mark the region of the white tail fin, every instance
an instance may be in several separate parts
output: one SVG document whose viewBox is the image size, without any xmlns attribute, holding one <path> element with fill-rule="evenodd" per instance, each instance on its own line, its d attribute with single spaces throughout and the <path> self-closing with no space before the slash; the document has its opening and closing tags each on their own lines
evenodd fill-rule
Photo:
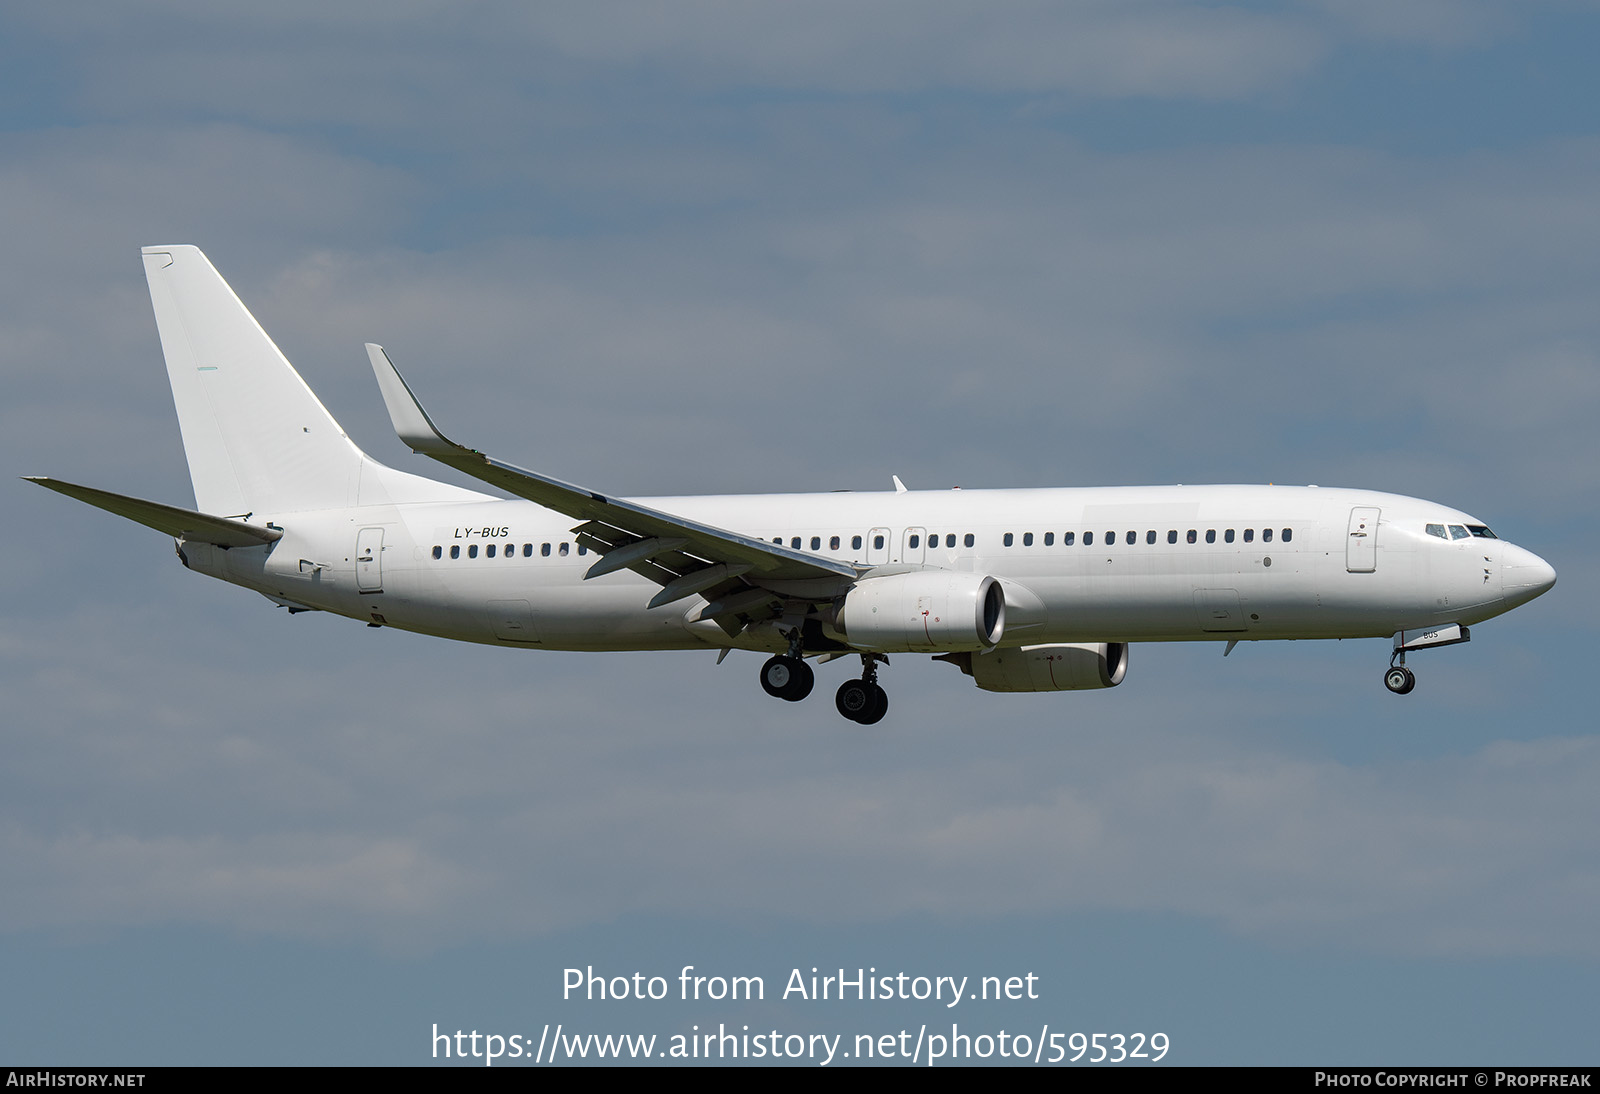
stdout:
<svg viewBox="0 0 1600 1094">
<path fill-rule="evenodd" d="M 403 501 L 452 500 L 482 495 L 388 469 L 367 458 L 349 438 L 204 255 L 193 245 L 143 247 L 143 261 L 199 511 L 230 517 Z"/>
</svg>

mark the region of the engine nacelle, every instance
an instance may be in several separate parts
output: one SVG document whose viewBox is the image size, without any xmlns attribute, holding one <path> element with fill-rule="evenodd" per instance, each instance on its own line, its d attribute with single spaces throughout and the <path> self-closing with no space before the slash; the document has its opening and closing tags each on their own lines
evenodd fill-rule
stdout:
<svg viewBox="0 0 1600 1094">
<path fill-rule="evenodd" d="M 944 571 L 920 571 L 861 579 L 846 594 L 836 608 L 835 627 L 854 648 L 883 652 L 981 650 L 994 648 L 1004 632 L 1005 599 L 1001 584 L 992 576 Z"/>
<path fill-rule="evenodd" d="M 1125 676 L 1128 659 L 1128 643 L 1099 643 L 1095 644 L 1046 644 L 996 650 L 980 655 L 965 653 L 939 659 L 954 663 L 973 678 L 980 689 L 995 692 L 1031 692 L 1097 689 L 1117 686 Z"/>
</svg>

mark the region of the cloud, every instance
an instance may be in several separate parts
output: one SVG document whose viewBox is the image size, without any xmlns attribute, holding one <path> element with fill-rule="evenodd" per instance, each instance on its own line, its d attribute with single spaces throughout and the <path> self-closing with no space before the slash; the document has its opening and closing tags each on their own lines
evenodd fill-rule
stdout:
<svg viewBox="0 0 1600 1094">
<path fill-rule="evenodd" d="M 750 657 L 713 669 L 710 656 L 521 654 L 466 648 L 310 617 L 290 618 L 216 586 L 215 604 L 124 605 L 95 624 L 39 622 L 0 641 L 14 710 L 0 827 L 0 865 L 20 896 L 6 905 L 4 929 L 182 922 L 252 932 L 432 948 L 470 938 L 510 939 L 637 914 L 870 925 L 908 916 L 983 918 L 1104 910 L 1172 913 L 1214 921 L 1242 935 L 1386 952 L 1594 957 L 1599 940 L 1583 912 L 1598 883 L 1589 852 L 1600 750 L 1589 738 L 1498 741 L 1468 752 L 1377 764 L 1288 755 L 1281 742 L 1240 736 L 1188 713 L 1221 705 L 1243 724 L 1276 724 L 1295 737 L 1357 717 L 1394 719 L 1335 681 L 1287 680 L 1280 694 L 1198 676 L 1180 660 L 1146 656 L 1141 683 L 1108 693 L 1011 699 L 978 693 L 958 674 L 898 657 L 889 672 L 894 720 L 869 738 L 845 725 L 816 703 L 774 705 L 755 689 Z M 1331 687 L 1322 717 L 1304 716 L 1304 695 Z M 716 703 L 676 701 L 684 693 L 717 695 Z M 64 669 L 69 660 L 95 666 L 88 676 Z"/>
<path fill-rule="evenodd" d="M 1305 72 L 1321 52 L 1312 30 L 1294 18 L 1235 7 L 1198 7 L 1160 2 L 1049 4 L 1027 2 L 992 5 L 893 3 L 869 7 L 835 2 L 801 9 L 779 4 L 751 5 L 704 0 L 669 13 L 646 3 L 604 9 L 575 5 L 541 9 L 528 19 L 537 34 L 569 55 L 592 61 L 641 63 L 747 85 L 841 92 L 907 92 L 941 87 L 998 92 L 1066 90 L 1094 95 L 1223 98 L 1237 97 Z"/>
<path fill-rule="evenodd" d="M 1520 7 L 1524 12 L 1528 6 L 1496 2 L 1425 0 L 1404 4 L 1387 3 L 1382 0 L 1310 0 L 1305 6 L 1348 34 L 1387 43 L 1419 44 L 1439 49 L 1457 49 L 1482 43 L 1488 35 L 1505 27 Z"/>
<path fill-rule="evenodd" d="M 806 6 L 697 0 L 665 9 L 646 3 L 519 5 L 483 4 L 464 14 L 448 4 L 344 5 L 337 11 L 296 4 L 250 13 L 182 2 L 144 6 L 136 17 L 114 4 L 70 14 L 36 12 L 20 17 L 55 42 L 71 45 L 85 104 L 118 116 L 136 116 L 153 108 L 209 118 L 224 113 L 276 124 L 308 121 L 400 127 L 408 117 L 438 129 L 448 123 L 437 104 L 469 92 L 482 114 L 460 118 L 469 128 L 519 115 L 525 90 L 633 78 L 702 90 L 718 86 L 775 89 L 827 94 L 902 93 L 952 89 L 988 93 L 1068 92 L 1096 97 L 1232 99 L 1284 84 L 1314 68 L 1329 46 L 1323 29 L 1294 9 L 1266 11 L 1246 5 L 1195 6 L 1161 0 L 1049 4 L 1026 0 L 986 5 L 897 2 L 867 6 L 830 1 Z"/>
</svg>

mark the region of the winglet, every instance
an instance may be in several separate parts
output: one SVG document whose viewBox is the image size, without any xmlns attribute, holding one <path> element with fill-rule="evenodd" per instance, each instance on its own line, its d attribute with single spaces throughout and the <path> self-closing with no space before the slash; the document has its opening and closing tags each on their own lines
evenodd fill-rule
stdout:
<svg viewBox="0 0 1600 1094">
<path fill-rule="evenodd" d="M 891 475 L 896 493 L 901 494 L 908 492 L 907 488 L 897 475 Z"/>
<path fill-rule="evenodd" d="M 380 345 L 367 343 L 366 349 L 393 426 L 401 441 L 417 453 L 437 456 L 462 452 L 462 447 L 444 437 L 435 425 Z"/>
</svg>

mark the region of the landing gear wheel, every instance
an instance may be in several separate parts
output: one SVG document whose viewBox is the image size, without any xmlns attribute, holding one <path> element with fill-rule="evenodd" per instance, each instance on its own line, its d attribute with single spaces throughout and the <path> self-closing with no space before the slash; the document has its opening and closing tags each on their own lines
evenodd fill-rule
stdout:
<svg viewBox="0 0 1600 1094">
<path fill-rule="evenodd" d="M 1415 676 L 1409 669 L 1401 665 L 1394 665 L 1385 673 L 1385 686 L 1392 692 L 1396 694 L 1408 694 L 1415 688 Z"/>
<path fill-rule="evenodd" d="M 774 656 L 763 665 L 760 678 L 763 689 L 771 696 L 793 702 L 801 701 L 810 693 L 814 685 L 814 672 L 802 659 L 784 656 Z"/>
<path fill-rule="evenodd" d="M 864 725 L 871 725 L 881 721 L 886 714 L 889 704 L 886 692 L 876 683 L 869 683 L 865 685 L 871 697 L 871 703 L 867 710 L 855 718 L 858 723 Z"/>
<path fill-rule="evenodd" d="M 836 707 L 840 714 L 850 720 L 858 722 L 872 709 L 873 699 L 871 692 L 872 686 L 861 680 L 848 680 L 836 691 Z"/>
<path fill-rule="evenodd" d="M 843 716 L 862 725 L 875 724 L 885 716 L 888 706 L 888 698 L 883 689 L 875 683 L 862 680 L 850 680 L 841 686 L 836 694 L 836 707 Z"/>
<path fill-rule="evenodd" d="M 888 663 L 887 658 L 880 654 L 862 653 L 863 674 L 860 679 L 847 681 L 836 692 L 836 707 L 842 716 L 863 725 L 872 725 L 883 719 L 888 709 L 888 696 L 876 682 L 878 662 Z"/>
</svg>

